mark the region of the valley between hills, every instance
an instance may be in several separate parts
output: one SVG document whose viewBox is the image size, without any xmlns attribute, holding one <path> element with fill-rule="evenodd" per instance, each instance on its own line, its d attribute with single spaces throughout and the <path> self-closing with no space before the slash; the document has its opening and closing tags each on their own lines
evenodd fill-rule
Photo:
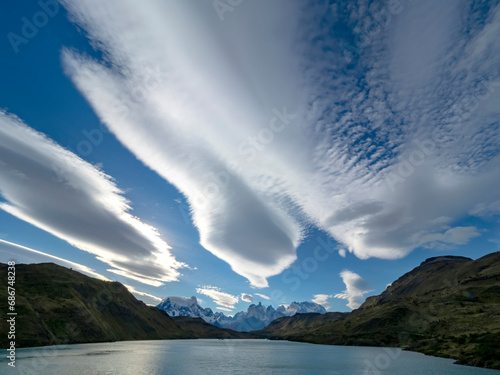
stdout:
<svg viewBox="0 0 500 375">
<path fill-rule="evenodd" d="M 475 260 L 463 257 L 445 256 L 430 258 L 395 281 L 380 295 L 370 297 L 357 309 L 349 313 L 330 312 L 322 313 L 300 313 L 275 319 L 262 329 L 249 332 L 240 332 L 210 324 L 203 319 L 183 316 L 169 316 L 165 311 L 138 301 L 121 283 L 102 281 L 52 263 L 16 265 L 16 294 L 17 328 L 15 341 L 17 348 L 62 344 L 138 340 L 213 338 L 237 339 L 263 338 L 335 345 L 391 346 L 442 357 L 454 358 L 460 364 L 500 369 L 500 251 Z M 3 304 L 0 314 L 0 332 L 8 332 L 7 313 L 7 264 L 0 264 L 0 298 Z M 0 338 L 0 347 L 9 348 L 9 342 L 5 333 Z"/>
</svg>

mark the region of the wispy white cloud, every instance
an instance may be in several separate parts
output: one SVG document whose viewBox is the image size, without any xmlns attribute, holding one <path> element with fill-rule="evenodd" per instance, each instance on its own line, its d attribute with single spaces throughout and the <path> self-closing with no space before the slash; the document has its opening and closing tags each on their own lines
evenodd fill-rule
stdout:
<svg viewBox="0 0 500 375">
<path fill-rule="evenodd" d="M 125 284 L 124 284 L 127 289 L 138 299 L 149 305 L 156 306 L 162 300 L 161 298 L 148 293 L 143 292 L 139 291 L 135 288 L 132 286 Z"/>
<path fill-rule="evenodd" d="M 243 293 L 242 293 L 240 297 L 242 301 L 247 302 L 252 302 L 253 300 L 253 296 L 249 294 Z"/>
<path fill-rule="evenodd" d="M 178 269 L 185 266 L 174 258 L 170 251 L 170 247 L 162 238 L 156 229 L 131 214 L 130 204 L 110 176 L 55 143 L 44 135 L 27 126 L 15 116 L 0 112 L 0 194 L 5 201 L 0 203 L 1 209 L 17 217 L 66 241 L 75 247 L 93 254 L 101 261 L 113 267 L 108 271 L 151 285 L 161 285 L 165 282 L 176 281 L 180 275 Z"/>
<path fill-rule="evenodd" d="M 476 227 L 471 226 L 469 227 L 457 227 L 449 229 L 442 233 L 424 233 L 426 234 L 417 233 L 413 236 L 412 240 L 423 245 L 428 248 L 442 247 L 444 245 L 462 245 L 468 243 L 470 239 L 480 236 L 480 233 L 478 232 Z"/>
<path fill-rule="evenodd" d="M 229 312 L 232 312 L 233 310 L 229 308 L 221 307 L 216 307 L 217 311 L 218 310 Z"/>
<path fill-rule="evenodd" d="M 328 301 L 330 299 L 335 296 L 331 295 L 323 294 L 317 294 L 313 296 L 312 302 L 322 305 L 325 309 L 329 309 L 331 305 Z"/>
<path fill-rule="evenodd" d="M 500 214 L 500 200 L 487 204 L 483 203 L 478 203 L 473 209 L 469 211 L 469 214 L 479 217 L 488 218 Z"/>
<path fill-rule="evenodd" d="M 15 259 L 16 263 L 24 263 L 28 264 L 33 263 L 39 263 L 52 262 L 67 268 L 71 268 L 76 270 L 89 276 L 97 278 L 101 280 L 110 281 L 108 278 L 96 272 L 90 267 L 55 256 L 24 246 L 0 239 L 0 253 L 1 261 L 6 262 Z"/>
<path fill-rule="evenodd" d="M 405 3 L 388 22 L 373 30 L 370 26 L 383 5 L 346 2 L 327 8 L 323 2 L 253 1 L 221 23 L 210 1 L 188 4 L 176 1 L 88 1 L 64 0 L 64 4 L 95 45 L 107 54 L 105 64 L 68 50 L 62 54 L 66 71 L 105 124 L 129 150 L 187 197 L 202 245 L 259 288 L 267 286 L 267 278 L 280 273 L 296 259 L 296 249 L 307 226 L 313 224 L 325 230 L 359 258 L 376 257 L 390 259 L 403 257 L 418 246 L 432 246 L 437 241 L 446 245 L 460 245 L 474 237 L 473 231 L 466 232 L 454 223 L 481 202 L 486 205 L 499 200 L 500 164 L 499 154 L 500 134 L 498 121 L 500 93 L 499 75 L 500 51 L 490 47 L 496 44 L 500 5 L 484 10 L 468 9 L 453 1 L 436 2 L 429 0 Z M 143 92 L 140 102 L 131 100 L 131 92 L 149 77 L 150 66 L 158 67 L 163 83 Z M 450 217 L 447 229 L 435 220 Z M 346 58 L 346 44 L 351 56 Z"/>
<path fill-rule="evenodd" d="M 344 292 L 333 295 L 336 298 L 349 300 L 347 306 L 352 309 L 357 309 L 363 302 L 365 298 L 364 295 L 372 291 L 373 290 L 362 277 L 357 274 L 349 270 L 345 270 L 340 273 L 340 275 L 343 281 L 346 286 L 346 290 Z"/>
<path fill-rule="evenodd" d="M 221 306 L 227 309 L 234 309 L 234 305 L 239 302 L 239 297 L 230 294 L 225 292 L 222 292 L 220 288 L 213 286 L 204 286 L 196 288 L 197 293 L 210 297 L 216 304 Z"/>
<path fill-rule="evenodd" d="M 259 293 L 253 293 L 256 295 L 266 300 L 270 300 L 271 298 L 269 296 Z"/>
</svg>

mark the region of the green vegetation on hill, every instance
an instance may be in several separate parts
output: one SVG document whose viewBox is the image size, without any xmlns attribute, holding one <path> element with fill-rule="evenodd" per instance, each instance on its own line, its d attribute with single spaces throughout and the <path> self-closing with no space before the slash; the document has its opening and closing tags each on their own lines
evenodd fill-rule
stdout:
<svg viewBox="0 0 500 375">
<path fill-rule="evenodd" d="M 344 319 L 350 314 L 348 313 L 332 312 L 328 312 L 324 314 L 314 313 L 309 313 L 297 314 L 290 317 L 282 317 L 275 320 L 263 329 L 255 332 L 269 339 L 279 338 L 283 336 L 290 336 L 305 331 L 311 330 L 336 321 Z"/>
<path fill-rule="evenodd" d="M 100 342 L 130 340 L 226 337 L 237 338 L 241 336 L 236 332 L 190 322 L 191 317 L 181 322 L 176 322 L 163 311 L 155 307 L 148 306 L 137 300 L 121 283 L 104 281 L 86 276 L 80 273 L 51 263 L 29 265 L 21 264 L 16 265 L 16 337 L 15 341 L 18 348 L 58 344 Z M 8 332 L 7 314 L 7 265 L 0 263 L 0 332 Z M 0 339 L 0 348 L 7 348 L 9 341 L 6 334 L 1 334 Z"/>
<path fill-rule="evenodd" d="M 328 317 L 318 316 L 282 318 L 272 323 L 260 332 L 267 337 L 324 344 L 345 345 L 395 346 L 431 355 L 454 358 L 462 364 L 494 368 L 500 368 L 500 252 L 496 252 L 474 261 L 468 258 L 447 256 L 428 259 L 419 266 L 393 283 L 379 296 L 370 297 L 357 309 L 344 318 L 328 321 Z"/>
<path fill-rule="evenodd" d="M 220 339 L 261 338 L 260 336 L 253 333 L 239 332 L 228 329 L 222 329 L 206 322 L 201 318 L 193 318 L 181 316 L 171 318 L 183 329 L 186 334 L 194 338 L 216 338 Z"/>
</svg>

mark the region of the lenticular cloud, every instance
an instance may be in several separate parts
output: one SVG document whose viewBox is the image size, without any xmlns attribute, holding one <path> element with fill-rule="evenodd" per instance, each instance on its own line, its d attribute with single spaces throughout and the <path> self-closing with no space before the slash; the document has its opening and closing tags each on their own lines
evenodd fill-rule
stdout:
<svg viewBox="0 0 500 375">
<path fill-rule="evenodd" d="M 272 162 L 276 157 L 242 141 L 251 135 L 270 143 L 270 137 L 278 138 L 294 117 L 281 100 L 270 107 L 248 93 L 240 75 L 227 60 L 226 46 L 215 42 L 215 36 L 200 24 L 182 27 L 191 46 L 184 45 L 171 33 L 173 25 L 189 18 L 188 9 L 178 2 L 171 2 L 172 8 L 164 9 L 159 2 L 150 2 L 140 6 L 139 14 L 128 2 L 86 3 L 67 2 L 68 7 L 94 39 L 102 42 L 113 65 L 112 69 L 67 49 L 63 55 L 66 70 L 106 124 L 119 140 L 141 160 L 185 194 L 191 207 L 193 219 L 200 233 L 201 244 L 215 255 L 229 263 L 234 271 L 248 278 L 254 286 L 267 287 L 267 277 L 278 274 L 296 259 L 295 250 L 301 240 L 301 229 L 285 204 L 282 190 L 288 182 L 275 173 L 286 172 L 286 164 Z M 204 52 L 222 56 L 216 61 L 211 61 L 202 69 L 197 66 Z M 220 73 L 214 77 L 212 63 L 219 63 Z M 268 130 L 261 132 L 263 126 Z"/>
<path fill-rule="evenodd" d="M 63 0 L 73 19 L 86 31 L 93 44 L 105 54 L 105 63 L 66 49 L 62 59 L 67 73 L 114 135 L 147 166 L 178 188 L 188 199 L 201 244 L 257 287 L 267 287 L 267 278 L 280 273 L 296 259 L 296 251 L 306 227 L 313 224 L 325 230 L 358 257 L 399 258 L 420 246 L 434 247 L 461 244 L 478 235 L 477 228 L 460 229 L 454 222 L 479 204 L 487 205 L 499 200 L 498 191 L 486 187 L 498 186 L 500 164 L 498 160 L 498 126 L 492 126 L 497 96 L 480 93 L 480 108 L 471 117 L 470 110 L 460 105 L 466 94 L 480 87 L 472 71 L 491 77 L 499 52 L 473 54 L 465 60 L 458 47 L 472 49 L 491 44 L 495 35 L 487 27 L 500 13 L 500 6 L 463 36 L 446 30 L 459 30 L 462 10 L 451 2 L 436 5 L 428 0 L 411 4 L 376 34 L 362 28 L 374 20 L 371 11 L 345 3 L 331 8 L 326 2 L 270 1 L 258 0 L 243 3 L 221 19 L 210 1 L 187 2 L 151 0 L 138 2 L 130 0 L 90 1 Z M 351 16 L 340 26 L 341 13 Z M 354 39 L 363 41 L 354 46 L 344 47 Z M 434 6 L 444 8 L 436 12 L 424 11 Z M 414 56 L 410 63 L 400 56 Z"/>
<path fill-rule="evenodd" d="M 100 260 L 110 265 L 110 271 L 149 285 L 159 286 L 166 282 L 177 281 L 180 275 L 178 269 L 184 267 L 183 263 L 176 261 L 170 251 L 170 247 L 162 238 L 156 229 L 130 214 L 131 208 L 122 191 L 116 186 L 111 177 L 23 123 L 16 117 L 0 111 L 0 195 L 5 201 L 0 203 L 1 209 L 21 219 L 66 241 L 75 247 L 93 254 Z"/>
</svg>

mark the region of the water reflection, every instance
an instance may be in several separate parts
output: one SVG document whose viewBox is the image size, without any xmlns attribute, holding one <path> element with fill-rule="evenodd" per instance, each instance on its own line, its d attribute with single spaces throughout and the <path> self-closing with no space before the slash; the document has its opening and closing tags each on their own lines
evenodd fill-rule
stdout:
<svg viewBox="0 0 500 375">
<path fill-rule="evenodd" d="M 241 374 L 285 374 L 289 375 L 304 374 L 310 375 L 319 374 L 354 375 L 402 374 L 477 375 L 500 374 L 498 371 L 454 365 L 452 360 L 430 357 L 417 353 L 402 351 L 396 348 L 351 347 L 318 345 L 280 341 L 258 340 L 172 340 L 167 341 L 140 341 L 71 345 L 24 349 L 18 349 L 16 366 L 19 374 L 60 375 L 148 375 Z M 0 373 L 6 373 L 7 359 L 0 359 Z"/>
</svg>

